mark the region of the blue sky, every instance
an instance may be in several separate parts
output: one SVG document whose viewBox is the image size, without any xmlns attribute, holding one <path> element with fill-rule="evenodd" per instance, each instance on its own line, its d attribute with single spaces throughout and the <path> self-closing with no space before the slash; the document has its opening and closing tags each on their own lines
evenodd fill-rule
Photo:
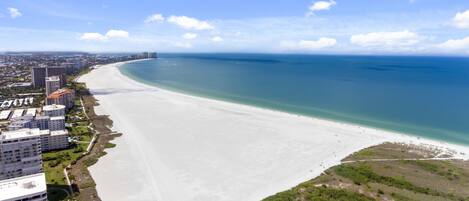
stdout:
<svg viewBox="0 0 469 201">
<path fill-rule="evenodd" d="M 274 1 L 260 0 L 253 1 L 241 0 L 146 0 L 134 1 L 112 0 L 2 0 L 0 4 L 0 51 L 45 50 L 71 50 L 95 52 L 151 51 L 170 52 L 243 52 L 335 54 L 408 54 L 469 55 L 469 1 L 463 0 L 319 0 L 315 1 L 301 0 L 278 0 Z"/>
</svg>

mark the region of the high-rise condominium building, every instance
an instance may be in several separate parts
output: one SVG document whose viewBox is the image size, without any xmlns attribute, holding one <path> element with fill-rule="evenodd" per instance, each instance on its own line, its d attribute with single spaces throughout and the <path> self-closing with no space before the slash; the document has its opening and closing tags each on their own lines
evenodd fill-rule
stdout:
<svg viewBox="0 0 469 201">
<path fill-rule="evenodd" d="M 66 67 L 33 67 L 31 70 L 31 74 L 33 86 L 37 88 L 45 87 L 45 83 L 46 77 L 57 76 L 59 76 L 61 85 L 61 87 L 64 87 L 66 83 Z"/>
<path fill-rule="evenodd" d="M 61 88 L 61 81 L 59 76 L 53 76 L 49 77 L 46 77 L 45 80 L 46 96 L 47 96 Z"/>
<path fill-rule="evenodd" d="M 41 139 L 41 134 L 39 129 L 27 129 L 25 130 L 20 130 L 16 131 L 4 132 L 0 135 L 0 180 L 10 179 L 12 178 L 35 174 L 42 172 Z"/>
</svg>

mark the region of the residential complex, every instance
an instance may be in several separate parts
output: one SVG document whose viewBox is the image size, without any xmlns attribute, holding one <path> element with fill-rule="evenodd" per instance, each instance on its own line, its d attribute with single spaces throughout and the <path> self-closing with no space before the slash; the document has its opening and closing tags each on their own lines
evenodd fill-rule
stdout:
<svg viewBox="0 0 469 201">
<path fill-rule="evenodd" d="M 66 53 L 47 53 L 34 52 L 30 53 L 10 53 L 0 54 L 0 201 L 47 201 L 47 195 L 46 180 L 43 171 L 42 152 L 69 148 L 69 132 L 65 127 L 66 111 L 75 106 L 75 91 L 65 88 L 68 75 L 75 73 L 87 66 L 139 59 L 156 58 L 157 53 L 146 53 L 127 55 L 114 55 L 110 54 L 100 55 L 93 55 L 85 53 L 72 52 Z"/>
<path fill-rule="evenodd" d="M 18 130 L 24 128 L 38 128 L 42 130 L 49 130 L 53 131 L 60 130 L 65 130 L 65 117 L 60 108 L 66 108 L 62 105 L 54 105 L 57 109 L 52 111 L 50 107 L 45 106 L 47 110 L 46 114 L 50 114 L 54 116 L 40 115 L 36 116 L 31 114 L 32 112 L 23 116 L 20 114 L 14 116 L 10 119 L 10 123 L 7 128 L 11 131 Z M 18 109 L 14 111 L 19 111 Z"/>
</svg>

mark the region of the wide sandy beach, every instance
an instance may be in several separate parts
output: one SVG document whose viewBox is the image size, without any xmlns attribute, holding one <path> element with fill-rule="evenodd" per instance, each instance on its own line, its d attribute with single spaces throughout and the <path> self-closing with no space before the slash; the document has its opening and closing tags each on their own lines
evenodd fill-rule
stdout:
<svg viewBox="0 0 469 201">
<path fill-rule="evenodd" d="M 469 148 L 353 125 L 301 116 L 242 105 L 186 95 L 161 89 L 134 81 L 121 74 L 117 67 L 121 64 L 112 64 L 102 66 L 81 77 L 79 81 L 85 82 L 100 104 L 96 109 L 98 113 L 109 115 L 114 122 L 113 129 L 124 134 L 115 140 L 117 147 L 107 150 L 109 154 L 100 159 L 98 163 L 90 168 L 91 173 L 96 182 L 99 195 L 104 201 L 128 200 L 193 201 L 254 201 L 290 188 L 302 182 L 317 176 L 326 169 L 339 163 L 341 159 L 358 150 L 387 141 L 398 142 L 424 143 L 456 150 L 458 157 L 465 158 L 469 157 Z"/>
</svg>

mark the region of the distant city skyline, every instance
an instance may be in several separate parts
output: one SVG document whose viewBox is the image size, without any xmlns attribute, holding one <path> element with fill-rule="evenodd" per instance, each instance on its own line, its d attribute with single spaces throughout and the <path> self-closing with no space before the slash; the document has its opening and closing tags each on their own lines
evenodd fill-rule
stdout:
<svg viewBox="0 0 469 201">
<path fill-rule="evenodd" d="M 258 1 L 232 0 L 223 1 L 207 0 L 203 2 L 192 0 L 142 0 L 137 2 L 104 0 L 64 1 L 42 0 L 31 1 L 21 0 L 0 1 L 0 51 L 75 51 L 98 52 L 129 52 L 148 51 L 171 52 L 239 52 L 336 54 L 449 55 L 469 55 L 469 1 L 453 0 L 326 0 L 271 1 L 263 0 Z"/>
</svg>

